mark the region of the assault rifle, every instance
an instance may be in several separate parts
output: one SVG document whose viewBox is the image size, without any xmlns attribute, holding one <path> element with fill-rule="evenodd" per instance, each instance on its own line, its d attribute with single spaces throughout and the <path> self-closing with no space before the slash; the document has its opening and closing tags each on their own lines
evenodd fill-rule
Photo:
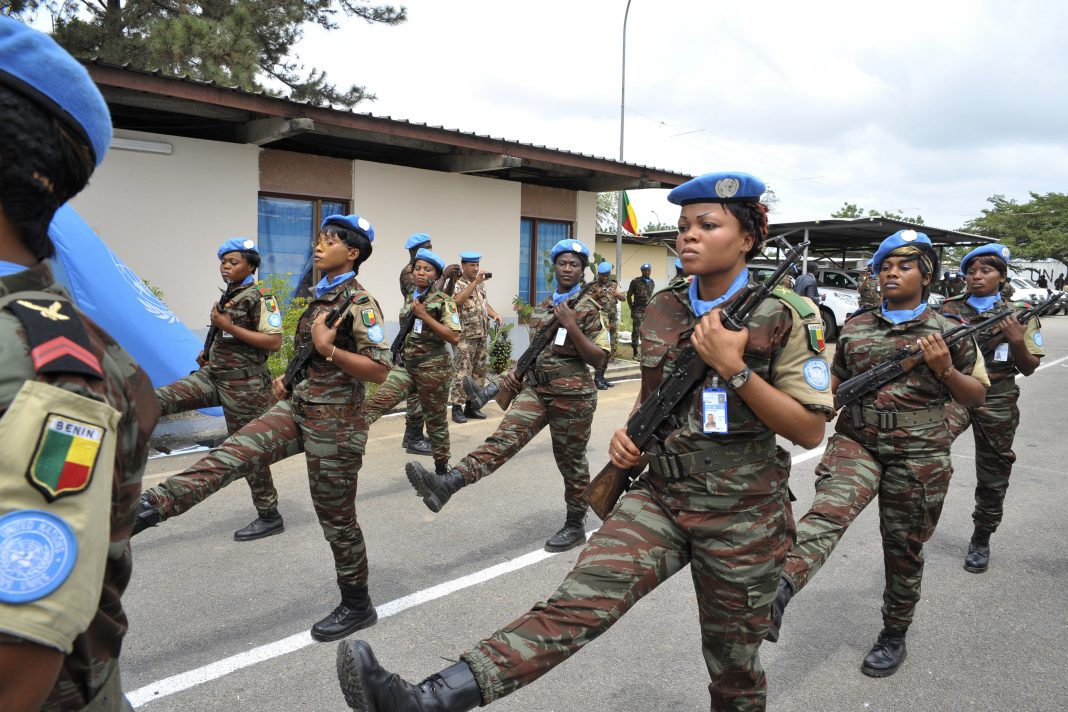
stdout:
<svg viewBox="0 0 1068 712">
<path fill-rule="evenodd" d="M 416 317 L 413 309 L 409 312 L 408 316 L 402 324 L 397 335 L 391 344 L 390 348 L 393 364 L 399 366 L 403 366 L 404 362 L 403 353 L 405 340 L 414 327 Z M 421 296 L 414 300 L 424 304 L 427 294 L 431 291 L 432 287 L 428 287 Z"/>
<path fill-rule="evenodd" d="M 559 324 L 558 320 L 554 315 L 542 328 L 532 340 L 528 347 L 518 359 L 514 371 L 514 378 L 519 383 L 521 389 L 523 380 L 541 352 L 554 337 Z M 510 388 L 503 379 L 498 385 L 498 391 L 495 397 L 496 402 L 502 410 L 507 410 L 514 398 L 518 395 L 518 391 Z M 595 281 L 586 284 L 575 297 L 567 302 L 568 306 L 573 309 L 587 292 L 597 283 Z"/>
<path fill-rule="evenodd" d="M 670 419 L 679 405 L 704 381 L 709 369 L 697 353 L 692 344 L 682 350 L 675 362 L 674 370 L 627 420 L 626 432 L 637 448 L 644 452 L 662 425 Z M 755 311 L 803 254 L 809 242 L 805 241 L 789 251 L 781 265 L 763 282 L 755 286 L 747 286 L 732 303 L 720 312 L 721 323 L 729 330 L 738 331 L 745 327 Z M 609 461 L 585 489 L 584 495 L 593 510 L 602 520 L 606 519 L 621 495 L 644 469 L 644 464 L 631 468 L 621 468 Z"/>
<path fill-rule="evenodd" d="M 210 358 L 210 350 L 220 330 L 213 323 L 209 328 L 204 340 L 203 351 L 203 357 L 206 364 Z M 229 300 L 231 292 L 231 283 L 227 282 L 225 287 L 222 291 L 217 307 L 220 312 L 224 310 L 226 304 Z"/>
<path fill-rule="evenodd" d="M 851 404 L 864 395 L 905 374 L 924 362 L 922 351 L 918 345 L 910 344 L 897 351 L 887 360 L 864 372 L 850 378 L 839 385 L 835 395 L 835 408 L 839 409 Z M 1007 310 L 970 324 L 957 326 L 942 335 L 947 348 L 991 327 L 1014 313 Z"/>
<path fill-rule="evenodd" d="M 282 383 L 287 392 L 292 392 L 292 387 L 306 378 L 308 364 L 316 352 L 313 340 L 309 336 L 308 340 L 301 347 L 289 362 L 282 378 Z M 344 299 L 335 305 L 327 314 L 325 321 L 326 326 L 333 328 L 338 321 L 348 310 L 356 298 L 355 290 L 351 290 Z"/>
<path fill-rule="evenodd" d="M 1051 309 L 1064 295 L 1062 292 L 1051 296 L 1045 300 L 1031 307 L 1025 308 L 1015 312 L 1016 319 L 1021 325 L 1025 324 L 1033 318 L 1038 316 Z M 987 336 L 979 343 L 980 351 L 986 354 L 997 345 L 1000 337 L 1000 333 L 995 333 Z"/>
</svg>

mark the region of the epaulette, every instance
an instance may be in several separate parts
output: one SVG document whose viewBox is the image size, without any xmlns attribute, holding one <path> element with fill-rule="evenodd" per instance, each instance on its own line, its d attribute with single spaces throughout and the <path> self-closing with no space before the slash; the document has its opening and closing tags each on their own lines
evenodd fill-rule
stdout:
<svg viewBox="0 0 1068 712">
<path fill-rule="evenodd" d="M 274 296 L 272 288 L 264 282 L 257 282 L 255 285 L 260 295 L 265 298 Z"/>
<path fill-rule="evenodd" d="M 103 373 L 100 361 L 93 352 L 84 324 L 69 302 L 46 293 L 37 292 L 20 297 L 16 294 L 3 305 L 10 309 L 20 321 L 24 329 L 35 371 L 39 374 L 79 374 L 90 378 L 103 379 Z"/>
<path fill-rule="evenodd" d="M 849 321 L 858 316 L 867 313 L 875 311 L 879 307 L 873 306 L 863 307 L 853 312 L 847 317 L 846 321 Z"/>
<path fill-rule="evenodd" d="M 966 294 L 962 294 L 958 295 L 952 296 L 944 298 L 944 301 L 960 301 L 964 299 L 969 295 Z"/>
<path fill-rule="evenodd" d="M 965 323 L 963 316 L 955 313 L 950 312 L 948 313 L 944 312 L 940 312 L 941 316 L 948 319 L 953 320 L 959 323 Z"/>
<path fill-rule="evenodd" d="M 780 285 L 776 285 L 772 290 L 771 295 L 777 298 L 788 305 L 792 309 L 803 319 L 810 319 L 818 314 L 811 305 L 802 297 Z"/>
</svg>

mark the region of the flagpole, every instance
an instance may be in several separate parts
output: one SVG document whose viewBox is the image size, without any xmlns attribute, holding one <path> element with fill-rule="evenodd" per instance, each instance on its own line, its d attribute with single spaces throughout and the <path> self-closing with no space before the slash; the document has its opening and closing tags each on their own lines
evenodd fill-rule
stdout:
<svg viewBox="0 0 1068 712">
<path fill-rule="evenodd" d="M 626 30 L 631 0 L 627 0 L 624 18 L 622 44 L 620 127 L 619 161 L 623 162 L 624 152 L 624 122 L 625 88 L 626 38 Z M 621 189 L 617 196 L 616 254 L 616 272 L 617 282 L 622 283 L 622 234 L 623 212 L 623 192 Z"/>
</svg>

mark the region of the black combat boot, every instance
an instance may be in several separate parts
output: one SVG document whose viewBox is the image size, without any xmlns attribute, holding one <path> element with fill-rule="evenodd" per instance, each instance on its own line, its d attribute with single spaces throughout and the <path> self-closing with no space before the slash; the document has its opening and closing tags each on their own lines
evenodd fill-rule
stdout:
<svg viewBox="0 0 1068 712">
<path fill-rule="evenodd" d="M 585 513 L 568 512 L 564 526 L 555 534 L 545 542 L 544 549 L 549 552 L 560 552 L 568 550 L 585 543 L 586 539 L 584 527 Z"/>
<path fill-rule="evenodd" d="M 457 404 L 453 404 L 451 409 L 452 411 L 452 420 L 458 424 L 463 424 L 467 422 L 463 407 Z"/>
<path fill-rule="evenodd" d="M 479 388 L 473 378 L 466 376 L 463 380 L 464 389 L 474 408 L 479 410 L 499 393 L 499 387 L 495 383 L 488 381 L 483 388 Z"/>
<path fill-rule="evenodd" d="M 771 616 L 771 625 L 768 632 L 765 636 L 765 640 L 772 642 L 777 642 L 779 638 L 783 614 L 785 608 L 794 594 L 794 590 L 792 584 L 786 576 L 781 576 L 779 581 L 777 594 L 773 604 Z"/>
<path fill-rule="evenodd" d="M 599 390 L 607 390 L 610 386 L 602 372 L 597 372 L 594 379 L 596 388 Z"/>
<path fill-rule="evenodd" d="M 432 473 L 417 462 L 408 462 L 405 467 L 408 480 L 430 510 L 434 512 L 440 512 L 451 496 L 466 484 L 462 474 L 456 469 L 447 470 L 443 473 L 439 472 Z"/>
<path fill-rule="evenodd" d="M 407 453 L 411 454 L 427 456 L 432 455 L 432 446 L 429 440 L 423 434 L 421 425 L 414 427 L 408 424 L 402 439 L 402 445 Z"/>
<path fill-rule="evenodd" d="M 905 659 L 907 654 L 904 631 L 893 631 L 889 629 L 883 629 L 880 633 L 876 642 L 863 661 L 862 673 L 872 677 L 886 677 L 895 673 Z"/>
<path fill-rule="evenodd" d="M 464 414 L 468 419 L 473 419 L 482 420 L 487 418 L 487 415 L 482 412 L 478 406 L 477 408 L 473 401 L 469 400 L 465 403 Z"/>
<path fill-rule="evenodd" d="M 138 507 L 137 516 L 131 533 L 131 537 L 140 533 L 146 529 L 157 526 L 162 520 L 160 513 L 148 498 L 146 494 L 142 494 L 139 500 Z"/>
<path fill-rule="evenodd" d="M 435 460 L 435 474 L 440 477 L 447 475 L 450 469 L 447 458 L 446 460 Z"/>
<path fill-rule="evenodd" d="M 358 630 L 374 625 L 377 620 L 377 613 L 371 602 L 366 584 L 361 586 L 341 586 L 342 602 L 333 611 L 311 628 L 311 636 L 318 641 L 329 641 L 338 640 Z"/>
<path fill-rule="evenodd" d="M 251 541 L 282 533 L 285 529 L 283 520 L 277 509 L 272 511 L 260 513 L 256 520 L 244 527 L 234 532 L 234 540 L 240 542 Z"/>
<path fill-rule="evenodd" d="M 482 693 L 468 664 L 462 661 L 455 664 L 415 685 L 408 683 L 395 673 L 391 673 L 380 666 L 370 646 L 365 641 L 342 641 L 338 647 L 336 667 L 341 690 L 349 707 L 360 712 L 467 712 L 482 704 Z"/>
<path fill-rule="evenodd" d="M 964 570 L 974 573 L 984 573 L 988 568 L 989 564 L 990 548 L 989 544 L 991 532 L 983 529 L 976 528 L 971 539 L 969 546 L 968 553 L 965 559 L 964 566 Z"/>
</svg>

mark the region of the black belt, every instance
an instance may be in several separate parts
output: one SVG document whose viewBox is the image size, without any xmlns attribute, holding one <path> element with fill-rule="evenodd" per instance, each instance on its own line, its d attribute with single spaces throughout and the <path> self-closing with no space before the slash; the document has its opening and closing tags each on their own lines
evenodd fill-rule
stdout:
<svg viewBox="0 0 1068 712">
<path fill-rule="evenodd" d="M 858 406 L 852 406 L 860 412 L 860 421 L 868 425 L 873 425 L 882 431 L 922 426 L 944 421 L 945 417 L 943 404 L 922 409 L 902 412 L 884 411 Z"/>
<path fill-rule="evenodd" d="M 239 369 L 217 370 L 211 367 L 210 371 L 211 377 L 216 380 L 236 380 L 250 377 L 254 375 L 270 375 L 264 363 L 259 365 Z"/>
<path fill-rule="evenodd" d="M 526 379 L 531 386 L 544 386 L 557 379 L 573 375 L 588 374 L 589 370 L 585 364 L 581 363 L 563 367 L 550 371 L 541 371 L 536 368 L 530 368 L 527 372 Z"/>
<path fill-rule="evenodd" d="M 351 417 L 359 413 L 359 407 L 353 404 L 327 404 L 307 403 L 300 401 L 291 401 L 291 405 L 293 412 L 299 416 L 309 419 L 324 419 L 342 417 Z"/>
<path fill-rule="evenodd" d="M 774 457 L 777 451 L 776 442 L 773 438 L 756 442 L 738 443 L 710 448 L 686 454 L 653 454 L 649 456 L 649 464 L 651 471 L 670 480 L 680 480 L 688 475 L 705 473 L 737 466 L 755 463 Z"/>
</svg>

